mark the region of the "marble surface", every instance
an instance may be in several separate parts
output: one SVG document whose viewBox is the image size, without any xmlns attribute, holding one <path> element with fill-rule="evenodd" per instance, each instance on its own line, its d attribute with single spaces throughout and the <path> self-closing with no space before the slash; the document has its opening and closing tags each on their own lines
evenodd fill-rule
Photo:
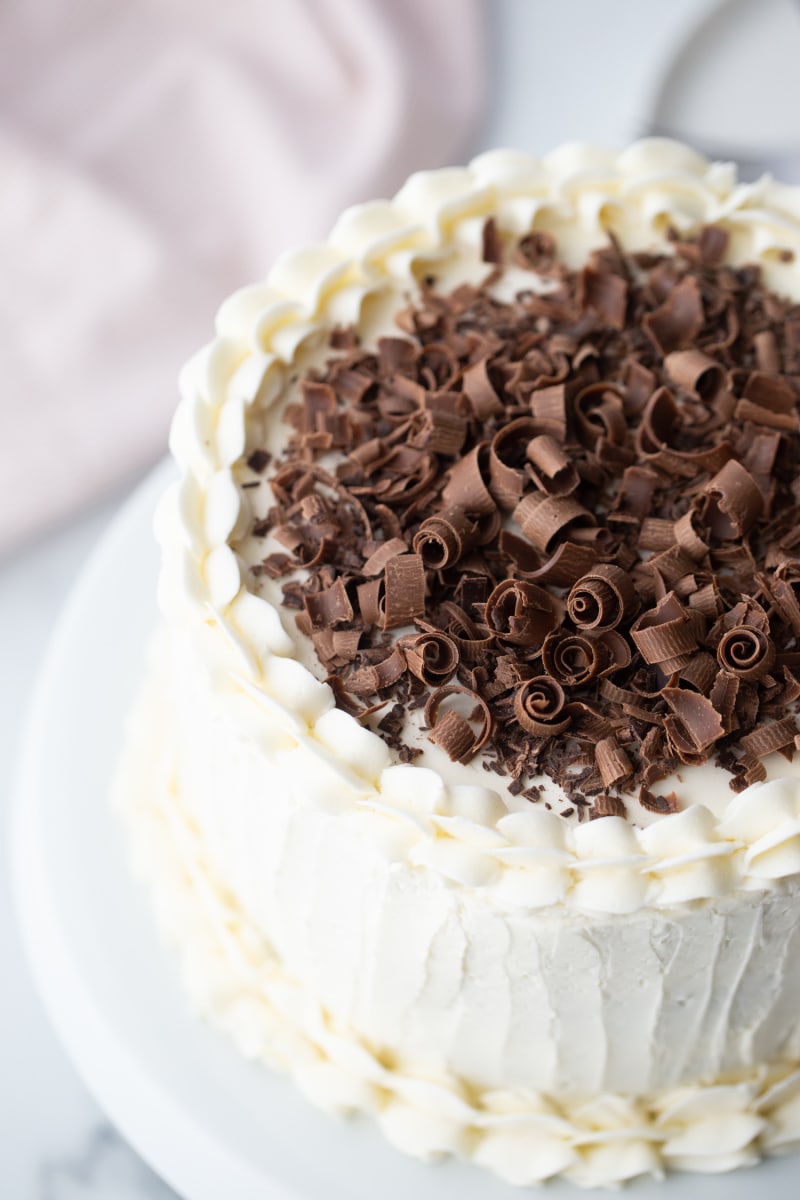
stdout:
<svg viewBox="0 0 800 1200">
<path fill-rule="evenodd" d="M 492 0 L 490 33 L 496 83 L 495 102 L 475 150 L 495 144 L 516 144 L 540 152 L 563 138 L 580 137 L 622 143 L 646 129 L 667 58 L 695 23 L 716 6 L 712 0 L 675 0 L 658 8 L 631 0 L 564 0 L 556 5 L 544 0 Z M 5 1200 L 166 1200 L 176 1194 L 166 1187 L 114 1132 L 84 1088 L 49 1029 L 30 980 L 14 926 L 7 870 L 0 871 L 0 960 L 3 964 L 0 1012 L 0 1196 Z M 123 491 L 0 565 L 0 852 L 7 861 L 7 824 L 17 747 L 36 673 L 49 634 L 71 584 L 96 539 L 123 497 Z M 608 79 L 625 78 L 624 86 L 609 88 Z M 770 8 L 785 8 L 790 0 L 773 0 Z M 561 52 L 570 47 L 568 64 Z"/>
</svg>

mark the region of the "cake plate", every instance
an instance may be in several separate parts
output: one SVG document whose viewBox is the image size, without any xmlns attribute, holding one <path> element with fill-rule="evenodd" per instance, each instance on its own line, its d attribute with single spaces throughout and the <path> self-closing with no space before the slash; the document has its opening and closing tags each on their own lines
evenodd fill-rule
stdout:
<svg viewBox="0 0 800 1200">
<path fill-rule="evenodd" d="M 15 892 L 23 938 L 45 1008 L 72 1061 L 104 1110 L 146 1161 L 187 1200 L 409 1200 L 510 1200 L 521 1193 L 476 1168 L 451 1161 L 431 1167 L 395 1153 L 368 1119 L 333 1119 L 311 1108 L 285 1079 L 241 1057 L 227 1040 L 189 1014 L 174 960 L 158 941 L 147 896 L 129 876 L 123 831 L 108 802 L 108 790 L 125 718 L 139 678 L 146 639 L 156 620 L 155 593 L 158 554 L 151 533 L 153 509 L 173 469 L 165 463 L 141 486 L 114 521 L 85 568 L 58 623 L 40 679 L 23 749 L 13 836 Z M 788 1156 L 730 1176 L 673 1175 L 662 1184 L 646 1179 L 629 1188 L 636 1200 L 747 1200 L 762 1188 L 775 1200 L 794 1200 L 800 1188 L 800 1159 Z M 587 1194 L 564 1182 L 549 1185 L 546 1194 L 560 1200 Z"/>
</svg>

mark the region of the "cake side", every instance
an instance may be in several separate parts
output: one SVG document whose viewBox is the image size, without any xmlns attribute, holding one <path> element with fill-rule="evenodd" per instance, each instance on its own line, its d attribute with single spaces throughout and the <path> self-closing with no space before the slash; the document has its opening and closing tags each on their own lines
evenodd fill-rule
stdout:
<svg viewBox="0 0 800 1200">
<path fill-rule="evenodd" d="M 332 1112 L 372 1114 L 395 1147 L 427 1160 L 457 1153 L 523 1186 L 559 1175 L 585 1186 L 600 1186 L 667 1169 L 723 1171 L 794 1149 L 800 1139 L 800 1080 L 796 1023 L 799 891 L 796 882 L 767 898 L 757 892 L 702 905 L 613 917 L 531 918 L 530 909 L 484 905 L 479 889 L 455 888 L 394 858 L 391 844 L 298 800 L 293 775 L 278 758 L 268 772 L 190 670 L 177 705 L 170 635 L 162 630 L 132 722 L 115 797 L 128 823 L 136 868 L 151 889 L 162 933 L 179 951 L 184 983 L 194 1009 L 234 1038 L 241 1053 L 288 1073 L 311 1102 Z M 190 728 L 189 744 L 174 719 L 178 713 Z"/>
</svg>

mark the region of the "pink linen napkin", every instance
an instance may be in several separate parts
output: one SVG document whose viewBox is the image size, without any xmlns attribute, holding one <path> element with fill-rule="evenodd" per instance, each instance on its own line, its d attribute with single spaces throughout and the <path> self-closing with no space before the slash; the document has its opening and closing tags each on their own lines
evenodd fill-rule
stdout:
<svg viewBox="0 0 800 1200">
<path fill-rule="evenodd" d="M 175 379 L 182 360 L 210 337 L 217 304 L 235 287 L 263 276 L 281 249 L 324 236 L 339 212 L 350 203 L 392 193 L 410 171 L 458 159 L 482 110 L 485 91 L 484 28 L 477 0 L 130 0 L 16 0 L 0 8 L 0 462 L 0 552 L 142 470 L 162 452 L 176 396 Z"/>
</svg>

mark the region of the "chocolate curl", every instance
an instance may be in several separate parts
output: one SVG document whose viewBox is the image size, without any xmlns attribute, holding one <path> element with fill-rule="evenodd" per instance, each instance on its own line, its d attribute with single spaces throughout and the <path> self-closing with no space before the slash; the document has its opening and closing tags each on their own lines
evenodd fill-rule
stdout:
<svg viewBox="0 0 800 1200">
<path fill-rule="evenodd" d="M 743 396 L 752 403 L 773 413 L 782 413 L 787 414 L 795 412 L 798 397 L 789 381 L 771 374 L 759 371 L 751 373 L 748 377 L 743 390 Z"/>
<path fill-rule="evenodd" d="M 381 629 L 388 630 L 410 624 L 417 618 L 424 616 L 425 606 L 425 578 L 423 562 L 416 552 L 397 556 L 387 562 L 385 570 L 385 590 L 383 602 Z"/>
<path fill-rule="evenodd" d="M 561 539 L 576 526 L 596 526 L 596 518 L 575 500 L 570 497 L 560 497 L 543 496 L 537 493 L 525 496 L 514 508 L 513 519 L 536 549 L 543 553 L 549 553 L 556 541 Z"/>
<path fill-rule="evenodd" d="M 642 614 L 631 627 L 630 634 L 639 652 L 646 663 L 658 665 L 664 674 L 671 674 L 685 666 L 691 656 L 698 648 L 698 637 L 703 622 L 697 611 L 685 608 L 673 592 L 668 592 L 655 607 Z"/>
<path fill-rule="evenodd" d="M 645 467 L 632 466 L 625 469 L 620 490 L 616 500 L 614 512 L 628 515 L 639 521 L 643 520 L 649 513 L 654 493 L 659 483 L 659 475 Z"/>
<path fill-rule="evenodd" d="M 306 611 L 314 628 L 329 628 L 336 625 L 349 623 L 353 619 L 354 611 L 346 590 L 344 580 L 340 577 L 332 586 L 320 592 L 306 595 L 304 601 Z"/>
<path fill-rule="evenodd" d="M 477 524 L 469 518 L 462 509 L 449 509 L 424 520 L 413 540 L 413 549 L 421 558 L 425 567 L 432 570 L 443 570 L 455 564 L 476 541 Z"/>
<path fill-rule="evenodd" d="M 547 635 L 555 629 L 562 619 L 558 601 L 549 593 L 534 584 L 519 580 L 507 579 L 498 584 L 487 599 L 485 610 L 485 622 L 502 640 L 517 645 L 540 648 Z"/>
<path fill-rule="evenodd" d="M 604 793 L 600 793 L 593 799 L 593 805 L 589 813 L 590 820 L 613 816 L 618 816 L 624 818 L 626 815 L 626 807 L 624 803 L 620 798 Z"/>
<path fill-rule="evenodd" d="M 386 706 L 387 701 L 384 700 L 372 705 L 364 707 L 357 703 L 348 691 L 342 677 L 336 674 L 331 674 L 326 677 L 325 681 L 333 691 L 337 708 L 340 708 L 363 724 L 373 714 Z"/>
<path fill-rule="evenodd" d="M 407 445 L 394 447 L 383 467 L 384 476 L 379 483 L 368 487 L 352 487 L 352 494 L 372 495 L 387 504 L 404 505 L 427 490 L 437 477 L 439 468 L 436 456 Z"/>
<path fill-rule="evenodd" d="M 390 559 L 408 552 L 408 546 L 402 538 L 391 538 L 378 546 L 363 564 L 362 573 L 367 576 L 372 577 L 381 575 Z"/>
<path fill-rule="evenodd" d="M 566 393 L 563 383 L 554 383 L 549 386 L 536 388 L 529 396 L 529 406 L 538 428 L 538 432 L 551 435 L 559 442 L 563 442 L 567 433 Z M 569 370 L 569 365 L 565 358 L 565 366 L 561 377 L 565 379 Z"/>
<path fill-rule="evenodd" d="M 605 266 L 591 262 L 580 272 L 576 298 L 578 303 L 583 310 L 592 310 L 608 325 L 616 329 L 623 329 L 625 325 L 628 291 L 628 285 L 625 279 L 619 275 L 613 273 Z"/>
<path fill-rule="evenodd" d="M 447 601 L 440 606 L 441 612 L 447 622 L 446 632 L 456 644 L 462 663 L 472 663 L 478 661 L 494 644 L 496 639 L 493 633 L 483 635 L 475 623 L 460 606 L 451 601 Z"/>
<path fill-rule="evenodd" d="M 527 476 L 524 469 L 526 461 L 526 449 L 531 440 L 543 432 L 539 423 L 531 418 L 523 417 L 511 422 L 495 434 L 489 449 L 489 468 L 491 493 L 500 507 L 508 510 L 513 509 L 523 494 L 527 481 Z"/>
<path fill-rule="evenodd" d="M 670 390 L 663 386 L 655 392 L 646 405 L 636 437 L 636 448 L 640 455 L 659 469 L 671 474 L 675 473 L 687 477 L 692 477 L 703 471 L 718 471 L 731 458 L 733 451 L 729 443 L 724 441 L 717 445 L 694 451 L 684 451 L 675 448 L 670 444 L 676 437 L 681 425 L 680 411 Z"/>
<path fill-rule="evenodd" d="M 729 785 L 734 792 L 740 792 L 756 783 L 764 782 L 767 777 L 766 768 L 762 762 L 752 754 L 745 754 L 735 765 L 733 769 L 738 772 Z"/>
<path fill-rule="evenodd" d="M 602 647 L 608 664 L 598 674 L 607 675 L 630 666 L 632 659 L 632 652 L 630 644 L 624 636 L 613 630 L 608 630 L 595 639 Z"/>
<path fill-rule="evenodd" d="M 764 507 L 762 494 L 749 472 L 736 459 L 731 459 L 705 486 L 700 502 L 700 513 L 702 521 L 707 525 L 713 534 L 724 541 L 742 537 L 749 531 L 761 515 Z"/>
<path fill-rule="evenodd" d="M 481 460 L 488 459 L 489 450 L 487 444 L 483 443 L 474 448 L 459 462 L 451 470 L 448 482 L 442 493 L 442 501 L 447 509 L 459 509 L 472 515 L 492 514 L 496 509 L 495 502 L 486 484 Z"/>
<path fill-rule="evenodd" d="M 667 549 L 675 543 L 675 522 L 666 519 L 647 517 L 641 523 L 637 540 L 638 549 L 650 552 L 660 552 Z"/>
<path fill-rule="evenodd" d="M 489 377 L 487 358 L 483 358 L 466 369 L 462 377 L 462 392 L 468 399 L 473 415 L 479 422 L 483 423 L 493 416 L 498 416 L 503 413 L 504 407 Z"/>
<path fill-rule="evenodd" d="M 664 367 L 671 380 L 682 390 L 695 393 L 704 400 L 711 400 L 721 390 L 725 383 L 725 370 L 721 364 L 701 351 L 694 349 L 675 351 L 664 358 Z"/>
<path fill-rule="evenodd" d="M 656 576 L 659 584 L 656 589 L 657 595 L 663 595 L 666 591 L 673 590 L 680 596 L 684 591 L 688 593 L 695 590 L 693 571 L 695 563 L 683 548 L 676 543 L 665 550 L 653 555 L 643 566 Z"/>
<path fill-rule="evenodd" d="M 614 736 L 600 740 L 595 746 L 595 760 L 606 788 L 612 787 L 629 778 L 633 773 L 633 766 L 628 755 Z"/>
<path fill-rule="evenodd" d="M 351 662 L 356 656 L 364 631 L 360 629 L 346 629 L 332 631 L 332 646 L 336 658 L 344 662 Z"/>
<path fill-rule="evenodd" d="M 720 714 L 714 707 L 709 699 L 693 691 L 668 687 L 663 689 L 661 695 L 679 721 L 695 753 L 701 753 L 706 750 L 725 733 Z"/>
<path fill-rule="evenodd" d="M 406 661 L 404 653 L 400 647 L 395 647 L 390 655 L 379 663 L 360 668 L 351 672 L 346 681 L 347 690 L 352 694 L 358 696 L 365 696 L 372 695 L 393 685 L 406 671 Z"/>
<path fill-rule="evenodd" d="M 738 721 L 734 711 L 740 687 L 740 678 L 726 671 L 719 671 L 715 680 L 708 694 L 710 701 L 720 716 L 726 734 L 731 732 L 736 728 Z"/>
<path fill-rule="evenodd" d="M 429 740 L 443 749 L 453 761 L 467 762 L 483 747 L 491 735 L 493 727 L 493 720 L 488 705 L 476 692 L 459 685 L 449 685 L 440 688 L 429 697 L 424 710 L 425 723 L 430 729 L 428 736 Z M 447 698 L 456 695 L 465 696 L 474 706 L 468 718 L 451 709 L 439 718 L 441 705 Z M 477 735 L 473 730 L 470 722 L 481 721 Z"/>
<path fill-rule="evenodd" d="M 790 433 L 796 433 L 800 428 L 800 418 L 795 412 L 789 413 L 777 412 L 767 407 L 757 405 L 747 399 L 742 399 L 737 402 L 734 413 L 735 419 L 742 422 L 749 421 L 754 424 Z"/>
<path fill-rule="evenodd" d="M 626 362 L 623 374 L 624 389 L 623 394 L 626 416 L 634 417 L 643 411 L 646 404 L 656 387 L 656 375 L 633 357 Z"/>
<path fill-rule="evenodd" d="M 694 561 L 700 561 L 705 557 L 709 549 L 707 544 L 700 535 L 695 526 L 697 515 L 693 509 L 689 509 L 674 524 L 674 538 L 683 551 Z"/>
<path fill-rule="evenodd" d="M 378 578 L 357 586 L 356 590 L 358 605 L 362 620 L 367 628 L 380 625 L 382 620 L 383 598 L 385 587 L 384 578 Z"/>
<path fill-rule="evenodd" d="M 717 661 L 723 670 L 747 680 L 756 680 L 764 678 L 769 672 L 775 661 L 776 651 L 772 640 L 763 630 L 749 626 L 738 626 L 727 631 L 721 639 L 717 647 Z"/>
<path fill-rule="evenodd" d="M 590 385 L 581 390 L 574 399 L 574 413 L 577 429 L 581 442 L 590 449 L 596 448 L 599 439 L 604 438 L 613 445 L 620 446 L 627 442 L 628 432 L 624 412 L 622 394 L 614 386 L 604 382 L 598 382 Z"/>
<path fill-rule="evenodd" d="M 418 377 L 429 393 L 448 391 L 460 376 L 460 365 L 453 348 L 444 341 L 426 343 L 419 351 L 417 362 Z"/>
<path fill-rule="evenodd" d="M 709 583 L 701 587 L 688 597 L 689 606 L 697 611 L 706 619 L 711 620 L 719 616 L 724 611 L 724 602 L 716 579 L 712 579 Z"/>
<path fill-rule="evenodd" d="M 658 351 L 666 356 L 695 340 L 703 325 L 704 319 L 703 305 L 697 281 L 691 277 L 686 277 L 673 287 L 667 299 L 656 309 L 643 318 L 642 325 Z"/>
<path fill-rule="evenodd" d="M 753 335 L 753 343 L 755 348 L 757 364 L 761 372 L 776 374 L 782 372 L 782 359 L 774 331 L 767 329 Z"/>
<path fill-rule="evenodd" d="M 381 375 L 390 377 L 397 374 L 415 378 L 418 350 L 413 342 L 405 338 L 390 336 L 381 336 L 377 342 L 379 371 Z"/>
<path fill-rule="evenodd" d="M 426 450 L 444 457 L 454 457 L 460 452 L 467 434 L 467 423 L 464 417 L 457 413 L 437 408 L 417 413 L 412 417 L 407 438 L 408 444 L 413 447 Z"/>
<path fill-rule="evenodd" d="M 795 717 L 791 716 L 766 724 L 762 724 L 750 733 L 741 737 L 741 744 L 746 753 L 754 758 L 759 760 L 771 753 L 780 752 L 794 751 L 797 732 L 797 725 Z M 786 757 L 791 761 L 792 753 L 785 753 Z"/>
<path fill-rule="evenodd" d="M 789 581 L 784 578 L 777 577 L 769 581 L 769 593 L 781 618 L 796 634 L 800 634 L 800 605 L 795 589 Z M 781 568 L 776 571 L 776 577 Z"/>
<path fill-rule="evenodd" d="M 618 625 L 632 618 L 639 608 L 639 599 L 629 575 L 613 564 L 600 564 L 574 584 L 566 603 L 568 616 L 578 628 L 589 629 L 598 632 L 616 629 Z"/>
<path fill-rule="evenodd" d="M 555 630 L 546 637 L 542 647 L 542 663 L 547 673 L 564 685 L 572 687 L 581 686 L 591 681 L 607 666 L 608 660 L 602 643 L 580 635 Z"/>
<path fill-rule="evenodd" d="M 494 217 L 488 217 L 484 223 L 482 234 L 482 261 L 497 265 L 503 262 L 503 242 Z"/>
<path fill-rule="evenodd" d="M 708 695 L 718 675 L 717 663 L 711 654 L 701 650 L 680 670 L 679 676 L 682 683 L 687 684 L 702 695 Z"/>
<path fill-rule="evenodd" d="M 527 472 L 541 491 L 549 495 L 558 496 L 567 495 L 576 489 L 580 482 L 580 477 L 575 467 L 558 442 L 548 435 L 540 435 L 530 441 L 525 452 L 528 462 Z"/>
<path fill-rule="evenodd" d="M 409 671 L 427 686 L 438 687 L 445 683 L 459 666 L 459 652 L 455 641 L 445 633 L 437 632 L 426 632 L 409 639 L 401 639 Z"/>
<path fill-rule="evenodd" d="M 502 530 L 500 534 L 500 551 L 509 557 L 515 565 L 520 575 L 531 582 L 551 584 L 557 587 L 569 587 L 595 565 L 597 553 L 592 547 L 569 542 L 561 543 L 547 560 L 539 566 L 540 559 L 530 543 L 507 530 Z"/>
<path fill-rule="evenodd" d="M 560 684 L 551 677 L 546 675 L 536 677 L 523 683 L 514 695 L 514 714 L 522 728 L 535 736 L 548 737 L 564 732 L 571 724 L 571 717 L 563 714 L 565 703 L 565 694 Z"/>
</svg>

